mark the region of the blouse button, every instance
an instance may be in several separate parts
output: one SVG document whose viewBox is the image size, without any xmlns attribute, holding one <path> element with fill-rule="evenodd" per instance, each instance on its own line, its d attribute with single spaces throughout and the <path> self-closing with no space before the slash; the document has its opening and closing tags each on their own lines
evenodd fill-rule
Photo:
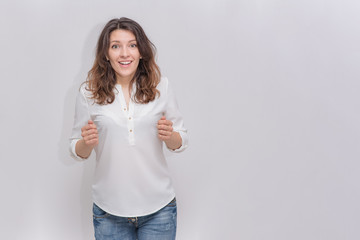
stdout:
<svg viewBox="0 0 360 240">
<path fill-rule="evenodd" d="M 132 129 L 130 129 L 130 132 L 132 132 Z"/>
<path fill-rule="evenodd" d="M 124 108 L 124 111 L 126 111 L 126 108 Z"/>
<path fill-rule="evenodd" d="M 131 120 L 131 117 L 129 117 L 129 120 Z"/>
</svg>

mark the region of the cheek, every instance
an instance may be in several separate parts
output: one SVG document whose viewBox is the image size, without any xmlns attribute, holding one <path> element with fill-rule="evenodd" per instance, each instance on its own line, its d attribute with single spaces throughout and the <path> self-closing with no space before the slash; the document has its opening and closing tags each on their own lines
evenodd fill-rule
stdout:
<svg viewBox="0 0 360 240">
<path fill-rule="evenodd" d="M 119 66 L 117 66 L 117 62 L 111 61 L 110 59 L 110 63 L 113 70 L 117 70 L 115 69 Z"/>
<path fill-rule="evenodd" d="M 115 60 L 118 58 L 119 54 L 119 50 L 116 50 L 112 49 L 108 51 L 108 57 L 110 61 L 111 62 L 117 61 Z"/>
<path fill-rule="evenodd" d="M 137 69 L 139 65 L 139 61 L 138 60 L 133 62 L 134 64 L 134 68 L 136 68 Z"/>
</svg>

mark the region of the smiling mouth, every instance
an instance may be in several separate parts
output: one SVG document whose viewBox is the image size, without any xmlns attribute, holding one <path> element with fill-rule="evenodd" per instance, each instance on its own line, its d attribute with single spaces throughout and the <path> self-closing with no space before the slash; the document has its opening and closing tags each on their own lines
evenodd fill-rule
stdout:
<svg viewBox="0 0 360 240">
<path fill-rule="evenodd" d="M 118 63 L 121 65 L 126 66 L 132 63 L 132 61 L 122 61 Z"/>
</svg>

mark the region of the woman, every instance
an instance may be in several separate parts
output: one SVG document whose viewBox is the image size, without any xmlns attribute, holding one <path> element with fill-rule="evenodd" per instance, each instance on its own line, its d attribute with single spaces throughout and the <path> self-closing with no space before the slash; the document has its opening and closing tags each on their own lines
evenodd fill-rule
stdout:
<svg viewBox="0 0 360 240">
<path fill-rule="evenodd" d="M 155 61 L 155 47 L 147 37 L 139 24 L 129 18 L 111 19 L 105 26 L 98 40 L 95 60 L 92 68 L 89 72 L 87 80 L 81 87 L 76 102 L 75 120 L 71 140 L 71 152 L 74 158 L 81 160 L 88 158 L 94 148 L 96 155 L 96 166 L 93 185 L 93 221 L 96 240 L 111 239 L 147 239 L 166 240 L 175 239 L 177 214 L 175 194 L 172 185 L 163 151 L 163 141 L 169 150 L 179 152 L 187 148 L 187 132 L 183 124 L 183 120 L 170 84 L 166 78 L 161 77 L 159 69 Z"/>
</svg>

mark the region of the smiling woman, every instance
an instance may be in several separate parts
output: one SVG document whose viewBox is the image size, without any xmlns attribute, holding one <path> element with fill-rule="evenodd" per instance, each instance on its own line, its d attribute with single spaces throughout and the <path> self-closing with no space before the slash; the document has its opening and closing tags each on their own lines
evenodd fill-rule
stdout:
<svg viewBox="0 0 360 240">
<path fill-rule="evenodd" d="M 88 158 L 94 148 L 96 155 L 96 166 L 93 187 L 93 221 L 96 240 L 115 239 L 147 239 L 168 240 L 175 239 L 177 212 L 175 196 L 163 151 L 163 142 L 170 151 L 179 152 L 187 148 L 187 131 L 184 126 L 173 91 L 167 78 L 161 77 L 159 69 L 154 59 L 156 49 L 146 36 L 142 28 L 134 21 L 127 18 L 112 19 L 104 28 L 98 40 L 96 55 L 93 67 L 89 72 L 87 81 L 81 86 L 77 99 L 74 125 L 70 143 L 72 156 L 76 159 L 82 160 Z"/>
<path fill-rule="evenodd" d="M 100 104 L 111 103 L 115 100 L 115 96 L 112 90 L 116 83 L 129 83 L 129 93 L 134 82 L 137 88 L 134 100 L 139 103 L 147 103 L 154 100 L 159 91 L 155 88 L 160 81 L 160 71 L 155 61 L 155 56 L 156 48 L 148 38 L 140 25 L 131 19 L 125 18 L 115 19 L 108 22 L 104 28 L 99 38 L 97 48 L 94 64 L 88 75 L 87 83 L 94 99 Z M 130 61 L 129 67 L 125 64 Z"/>
</svg>

